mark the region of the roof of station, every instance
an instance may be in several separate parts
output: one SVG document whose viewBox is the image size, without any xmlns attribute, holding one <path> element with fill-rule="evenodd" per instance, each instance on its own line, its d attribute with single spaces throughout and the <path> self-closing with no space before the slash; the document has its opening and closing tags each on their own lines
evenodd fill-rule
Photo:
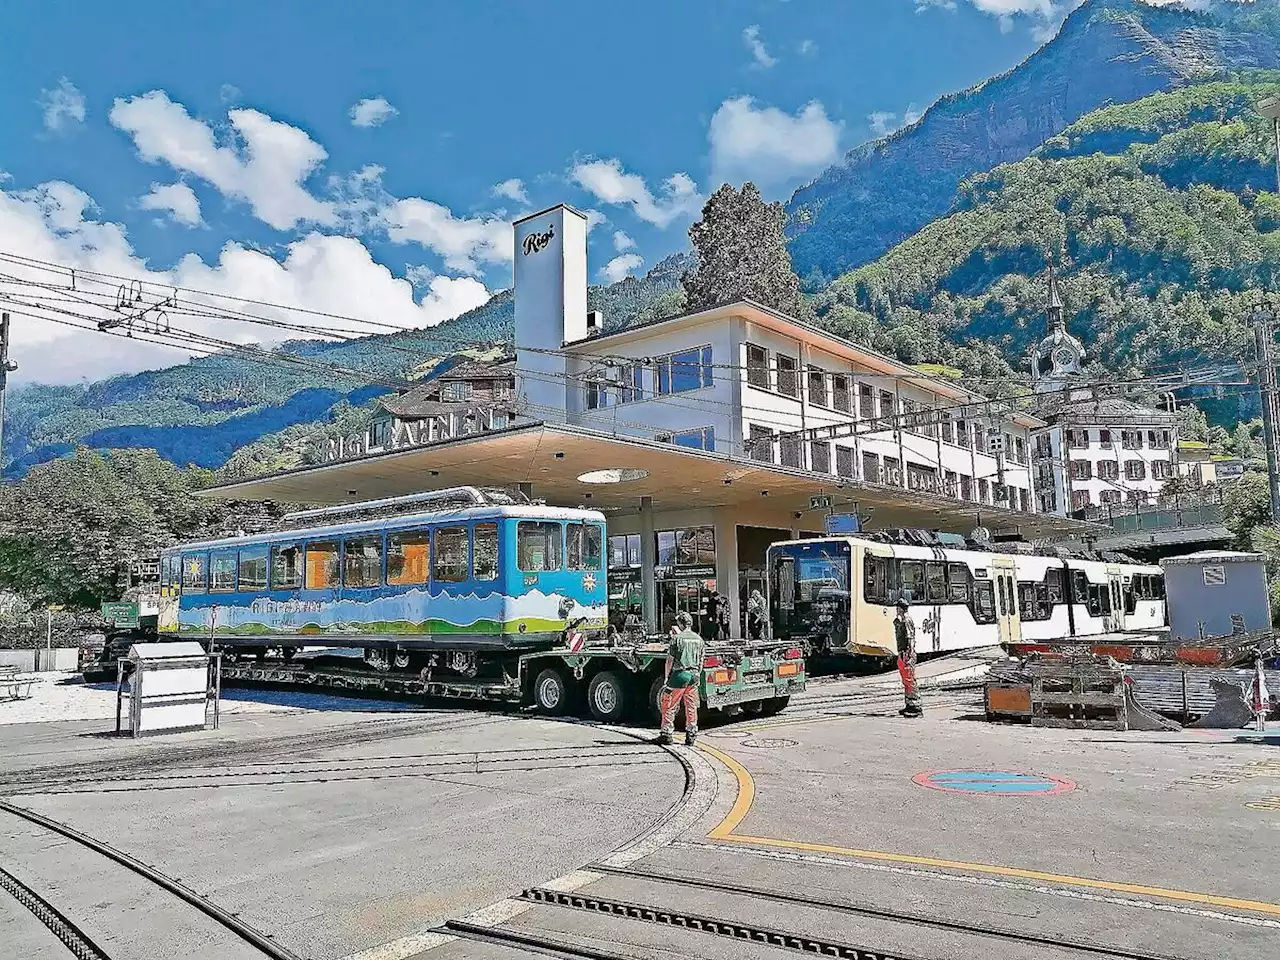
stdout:
<svg viewBox="0 0 1280 960">
<path fill-rule="evenodd" d="M 868 484 L 639 438 L 620 437 L 577 426 L 537 423 L 477 434 L 453 440 L 301 468 L 218 486 L 201 492 L 205 496 L 298 503 L 345 503 L 404 495 L 445 487 L 532 484 L 534 496 L 557 506 L 592 506 L 614 516 L 638 512 L 642 496 L 651 498 L 654 511 L 769 504 L 782 510 L 804 513 L 817 520 L 825 511 L 810 512 L 810 496 L 830 494 L 835 512 L 871 513 L 868 529 L 908 527 L 967 533 L 979 526 L 1032 539 L 1097 535 L 1106 529 L 1098 524 L 1045 514 L 1022 513 L 918 491 Z M 644 476 L 616 483 L 587 483 L 580 476 L 607 470 L 642 471 Z"/>
</svg>

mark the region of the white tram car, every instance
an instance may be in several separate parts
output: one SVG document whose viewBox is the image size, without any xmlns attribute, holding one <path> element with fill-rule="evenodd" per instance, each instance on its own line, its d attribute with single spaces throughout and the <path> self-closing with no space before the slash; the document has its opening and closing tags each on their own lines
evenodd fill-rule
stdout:
<svg viewBox="0 0 1280 960">
<path fill-rule="evenodd" d="M 893 623 L 897 600 L 906 598 L 916 628 L 918 652 L 922 655 L 1002 644 L 1026 649 L 1041 642 L 1138 630 L 1158 630 L 1166 625 L 1164 580 L 1160 567 L 1107 558 L 1033 554 L 995 545 L 985 550 L 958 537 L 904 531 L 900 540 L 881 535 L 831 537 L 775 543 L 768 551 L 770 622 L 776 639 L 802 642 L 809 652 L 887 657 L 897 656 Z"/>
</svg>

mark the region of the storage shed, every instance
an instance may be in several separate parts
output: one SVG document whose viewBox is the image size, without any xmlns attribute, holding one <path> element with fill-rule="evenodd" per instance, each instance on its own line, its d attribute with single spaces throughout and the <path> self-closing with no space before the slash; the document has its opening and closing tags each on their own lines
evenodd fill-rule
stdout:
<svg viewBox="0 0 1280 960">
<path fill-rule="evenodd" d="M 1221 550 L 1206 550 L 1183 556 L 1166 558 L 1160 562 L 1165 574 L 1170 638 L 1185 640 L 1222 636 L 1271 628 L 1270 607 L 1263 555 L 1256 553 Z"/>
</svg>

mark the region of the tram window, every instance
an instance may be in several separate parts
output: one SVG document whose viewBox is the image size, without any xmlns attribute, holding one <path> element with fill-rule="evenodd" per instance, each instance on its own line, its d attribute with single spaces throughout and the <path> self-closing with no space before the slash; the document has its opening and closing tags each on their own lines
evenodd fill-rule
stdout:
<svg viewBox="0 0 1280 960">
<path fill-rule="evenodd" d="M 1003 576 L 996 576 L 997 606 L 998 612 L 1001 617 L 1007 616 L 1008 610 L 1005 589 L 1005 584 Z"/>
<path fill-rule="evenodd" d="M 955 603 L 967 603 L 969 599 L 971 577 L 969 569 L 964 563 L 949 563 L 948 568 L 948 579 L 949 601 Z"/>
<path fill-rule="evenodd" d="M 213 553 L 210 563 L 210 592 L 219 593 L 234 593 L 236 586 L 237 556 L 236 552 Z"/>
<path fill-rule="evenodd" d="M 430 544 L 429 533 L 423 529 L 390 533 L 387 539 L 387 584 L 392 585 L 420 585 L 428 582 L 430 565 Z"/>
<path fill-rule="evenodd" d="M 1047 602 L 1051 605 L 1063 602 L 1062 575 L 1062 571 L 1057 569 L 1046 570 L 1045 583 L 1047 594 Z"/>
<path fill-rule="evenodd" d="M 526 572 L 535 572 L 558 571 L 562 566 L 561 524 L 555 522 L 521 521 L 517 528 L 517 563 L 520 570 Z"/>
<path fill-rule="evenodd" d="M 1126 614 L 1132 614 L 1136 612 L 1137 606 L 1137 599 L 1136 592 L 1132 583 L 1131 585 L 1123 590 L 1124 609 Z"/>
<path fill-rule="evenodd" d="M 1156 574 L 1151 576 L 1152 592 L 1152 599 L 1165 600 L 1165 581 L 1163 575 Z"/>
<path fill-rule="evenodd" d="M 790 611 L 794 609 L 795 603 L 795 558 L 785 557 L 780 559 L 777 569 L 777 596 L 780 609 Z"/>
<path fill-rule="evenodd" d="M 904 560 L 899 562 L 899 576 L 900 588 L 898 596 L 910 603 L 925 602 L 925 566 L 923 561 Z"/>
<path fill-rule="evenodd" d="M 162 586 L 173 586 L 178 585 L 181 581 L 181 560 L 179 555 L 167 555 L 162 558 L 162 577 L 161 582 Z"/>
<path fill-rule="evenodd" d="M 987 624 L 995 622 L 996 618 L 996 609 L 993 583 L 989 580 L 975 580 L 972 586 L 972 613 L 976 622 Z"/>
<path fill-rule="evenodd" d="M 566 528 L 567 559 L 569 570 L 601 570 L 602 552 L 602 532 L 599 524 L 569 523 Z"/>
<path fill-rule="evenodd" d="M 344 542 L 344 585 L 348 587 L 375 587 L 381 585 L 382 575 L 382 537 L 365 537 L 354 539 L 349 539 Z"/>
<path fill-rule="evenodd" d="M 183 555 L 182 562 L 182 587 L 184 593 L 201 593 L 206 590 L 207 582 L 207 555 L 203 554 Z"/>
<path fill-rule="evenodd" d="M 266 589 L 267 583 L 267 551 L 265 547 L 240 551 L 238 579 L 240 591 L 261 591 Z"/>
<path fill-rule="evenodd" d="M 473 542 L 472 573 L 473 579 L 481 581 L 497 580 L 499 560 L 498 529 L 497 523 L 477 523 L 473 530 Z"/>
<path fill-rule="evenodd" d="M 435 542 L 433 572 L 433 580 L 441 582 L 460 582 L 468 579 L 469 562 L 468 551 L 468 530 L 464 527 L 443 527 L 435 530 Z"/>
<path fill-rule="evenodd" d="M 927 582 L 927 595 L 929 603 L 947 603 L 946 563 L 935 561 L 929 561 L 926 566 Z"/>
<path fill-rule="evenodd" d="M 1091 595 L 1090 586 L 1087 575 L 1084 571 L 1076 570 L 1072 572 L 1072 593 L 1071 602 L 1089 605 L 1089 599 Z"/>
<path fill-rule="evenodd" d="M 275 590 L 295 590 L 301 586 L 302 576 L 302 548 L 298 545 L 293 544 L 285 546 L 272 546 L 271 551 L 271 587 Z"/>
<path fill-rule="evenodd" d="M 1024 582 L 1018 584 L 1019 615 L 1021 619 L 1032 621 L 1049 619 L 1050 611 L 1047 599 L 1047 588 L 1044 583 Z"/>
<path fill-rule="evenodd" d="M 868 552 L 864 554 L 864 595 L 867 602 L 884 604 L 888 602 L 887 572 L 889 563 L 885 558 L 875 556 Z"/>
<path fill-rule="evenodd" d="M 340 547 L 337 541 L 319 541 L 306 544 L 305 551 L 305 588 L 313 590 L 339 587 L 340 579 L 339 561 Z"/>
</svg>

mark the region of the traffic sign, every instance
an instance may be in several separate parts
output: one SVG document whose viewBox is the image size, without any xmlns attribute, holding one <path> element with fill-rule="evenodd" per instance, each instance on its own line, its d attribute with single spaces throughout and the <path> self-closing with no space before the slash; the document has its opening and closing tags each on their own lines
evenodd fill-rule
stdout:
<svg viewBox="0 0 1280 960">
<path fill-rule="evenodd" d="M 131 628 L 137 627 L 139 620 L 137 603 L 125 602 L 106 602 L 101 605 L 101 614 L 104 619 L 115 626 Z"/>
<path fill-rule="evenodd" d="M 828 535 L 849 534 L 855 534 L 860 532 L 860 518 L 854 513 L 833 513 L 825 516 L 825 530 Z"/>
<path fill-rule="evenodd" d="M 830 495 L 819 495 L 809 497 L 810 510 L 830 509 L 832 505 L 832 499 Z"/>
</svg>

